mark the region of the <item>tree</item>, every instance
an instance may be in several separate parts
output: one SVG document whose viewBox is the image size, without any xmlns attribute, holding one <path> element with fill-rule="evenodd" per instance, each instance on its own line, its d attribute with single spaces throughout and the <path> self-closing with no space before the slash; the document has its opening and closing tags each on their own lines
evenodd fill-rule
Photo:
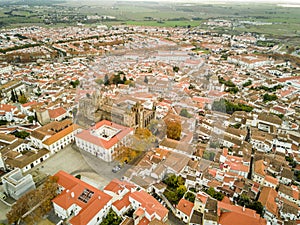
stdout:
<svg viewBox="0 0 300 225">
<path fill-rule="evenodd" d="M 213 102 L 212 106 L 212 110 L 214 111 L 225 112 L 229 114 L 231 114 L 236 111 L 242 111 L 251 112 L 253 109 L 253 107 L 247 105 L 241 104 L 240 103 L 236 104 L 224 99 L 219 99 L 221 100 L 215 101 Z"/>
<path fill-rule="evenodd" d="M 193 203 L 194 203 L 195 199 L 195 194 L 191 193 L 192 192 L 187 192 L 185 196 L 185 199 Z"/>
<path fill-rule="evenodd" d="M 186 185 L 180 185 L 178 188 L 177 186 L 176 193 L 179 199 L 181 199 L 183 197 L 187 190 L 185 186 Z"/>
<path fill-rule="evenodd" d="M 261 202 L 257 201 L 254 201 L 250 203 L 249 208 L 254 210 L 259 214 L 262 216 L 263 214 L 263 204 L 262 206 Z"/>
<path fill-rule="evenodd" d="M 221 200 L 225 197 L 224 196 L 222 193 L 218 192 L 215 191 L 214 188 L 210 187 L 207 191 L 206 189 L 206 193 L 210 195 L 212 197 L 220 201 L 223 201 Z"/>
<path fill-rule="evenodd" d="M 218 79 L 219 83 L 222 84 L 223 84 L 228 87 L 235 87 L 236 86 L 231 80 L 227 80 L 227 81 L 222 77 L 219 76 Z"/>
<path fill-rule="evenodd" d="M 106 86 L 110 84 L 108 75 L 106 74 L 105 73 L 104 80 L 104 85 Z"/>
<path fill-rule="evenodd" d="M 33 123 L 34 119 L 35 121 L 35 116 L 27 116 L 27 121 L 28 119 L 29 123 Z"/>
<path fill-rule="evenodd" d="M 148 84 L 148 79 L 146 75 L 144 78 L 144 83 Z"/>
<path fill-rule="evenodd" d="M 181 122 L 179 120 L 169 119 L 165 121 L 167 129 L 166 132 L 168 138 L 176 140 L 180 140 L 181 132 L 182 131 Z"/>
<path fill-rule="evenodd" d="M 131 148 L 125 146 L 121 146 L 115 149 L 114 157 L 114 160 L 118 161 L 122 163 L 128 163 L 134 159 L 139 155 L 137 150 L 135 150 Z"/>
<path fill-rule="evenodd" d="M 74 89 L 75 88 L 80 84 L 80 83 L 78 79 L 75 81 L 71 81 L 70 83 Z"/>
<path fill-rule="evenodd" d="M 27 101 L 27 99 L 25 95 L 23 94 L 22 96 L 21 94 L 18 98 L 18 102 L 22 104 L 26 103 Z"/>
<path fill-rule="evenodd" d="M 17 103 L 17 96 L 16 96 L 14 91 L 12 89 L 11 92 L 11 101 L 15 103 L 16 101 Z"/>
<path fill-rule="evenodd" d="M 126 76 L 124 75 L 122 80 L 123 82 L 124 85 L 127 80 Z"/>
<path fill-rule="evenodd" d="M 180 112 L 180 116 L 187 117 L 185 118 L 190 118 L 193 116 L 186 110 L 188 109 L 183 108 Z"/>
<path fill-rule="evenodd" d="M 5 125 L 9 122 L 5 120 L 0 120 L 0 125 Z"/>
<path fill-rule="evenodd" d="M 231 93 L 231 94 L 235 94 L 239 91 L 238 87 L 230 87 L 232 88 L 228 88 L 224 91 Z"/>
<path fill-rule="evenodd" d="M 270 95 L 267 93 L 263 95 L 263 101 L 265 102 L 277 100 L 277 96 L 274 94 L 275 95 Z"/>
<path fill-rule="evenodd" d="M 25 131 L 16 131 L 14 134 L 15 136 L 19 138 L 24 139 L 30 135 L 31 134 Z"/>
<path fill-rule="evenodd" d="M 155 138 L 152 134 L 149 129 L 145 128 L 137 128 L 132 138 L 132 149 L 133 149 L 140 152 L 142 151 L 146 151 L 152 147 L 153 147 L 153 143 L 155 142 Z"/>
<path fill-rule="evenodd" d="M 118 72 L 118 74 L 115 74 L 112 78 L 112 83 L 117 85 L 118 84 L 124 84 L 124 82 L 121 78 L 121 76 Z"/>
<path fill-rule="evenodd" d="M 99 78 L 100 79 L 96 79 L 95 82 L 100 85 L 105 83 L 104 82 L 103 80 Z"/>
<path fill-rule="evenodd" d="M 246 87 L 251 85 L 252 84 L 252 80 L 250 80 L 246 81 L 244 84 L 243 82 L 243 87 Z"/>
<path fill-rule="evenodd" d="M 184 185 L 185 182 L 184 181 L 182 177 L 181 176 L 177 176 L 174 174 L 170 175 L 163 181 L 163 182 L 168 185 L 168 189 L 169 188 L 172 190 L 174 190 L 178 188 L 179 186 Z"/>
<path fill-rule="evenodd" d="M 205 150 L 202 157 L 203 158 L 207 160 L 213 161 L 215 157 L 215 153 L 211 151 L 207 150 Z M 212 145 L 211 143 L 215 143 L 213 142 L 210 143 L 210 146 L 212 148 L 216 148 L 219 146 L 217 145 Z"/>
<path fill-rule="evenodd" d="M 180 176 L 177 176 L 174 174 L 170 175 L 163 181 L 166 185 L 167 183 L 167 188 L 164 193 L 164 194 L 166 197 L 171 203 L 176 205 L 182 197 L 183 197 L 187 190 L 184 184 L 186 184 L 185 183 L 184 179 Z"/>
<path fill-rule="evenodd" d="M 263 213 L 263 207 L 261 203 L 262 202 L 251 200 L 247 195 L 243 194 L 239 196 L 237 203 L 241 206 L 246 206 L 244 207 L 249 208 L 255 210 L 258 214 L 262 215 Z"/>
<path fill-rule="evenodd" d="M 122 222 L 122 218 L 120 217 L 111 209 L 107 215 L 103 220 L 100 225 L 118 225 Z"/>
<path fill-rule="evenodd" d="M 13 205 L 11 209 L 7 214 L 7 218 L 9 225 L 18 221 L 22 222 L 22 221 L 26 224 L 33 224 L 41 218 L 47 213 L 51 210 L 52 206 L 51 200 L 57 195 L 57 187 L 58 189 L 57 179 L 54 177 L 48 177 L 48 179 L 44 182 L 43 186 L 38 189 L 33 190 L 28 192 L 19 199 L 17 200 L 16 204 Z"/>
<path fill-rule="evenodd" d="M 173 66 L 173 71 L 177 73 L 179 71 L 179 67 L 177 66 Z"/>
</svg>

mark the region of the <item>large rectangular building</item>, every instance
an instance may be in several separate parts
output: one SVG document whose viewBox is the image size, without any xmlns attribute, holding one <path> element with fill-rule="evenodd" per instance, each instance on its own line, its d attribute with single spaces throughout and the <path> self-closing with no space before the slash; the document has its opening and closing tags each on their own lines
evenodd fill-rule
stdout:
<svg viewBox="0 0 300 225">
<path fill-rule="evenodd" d="M 134 129 L 127 127 L 111 122 L 107 120 L 102 120 L 89 129 L 83 130 L 75 136 L 76 145 L 83 150 L 88 152 L 105 161 L 110 162 L 114 159 L 114 153 L 116 148 L 122 145 L 127 146 L 130 142 L 130 136 L 133 135 Z"/>
</svg>

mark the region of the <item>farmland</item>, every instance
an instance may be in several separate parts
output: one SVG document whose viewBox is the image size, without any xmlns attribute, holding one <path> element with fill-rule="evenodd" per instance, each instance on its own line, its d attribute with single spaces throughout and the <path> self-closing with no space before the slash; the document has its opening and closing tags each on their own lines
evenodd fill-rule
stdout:
<svg viewBox="0 0 300 225">
<path fill-rule="evenodd" d="M 53 0 L 48 1 L 34 0 L 21 1 L 17 0 L 12 1 L 0 0 L 0 27 L 5 28 L 31 25 L 48 26 L 61 26 L 83 24 L 87 26 L 101 25 L 102 24 L 110 26 L 117 25 L 137 25 L 167 27 L 191 27 L 198 26 L 201 28 L 215 30 L 216 32 L 234 34 L 245 32 L 264 34 L 268 37 L 270 37 L 288 41 L 295 45 L 299 44 L 300 24 L 300 19 L 299 8 L 295 7 L 284 7 L 274 4 L 242 3 L 211 4 L 164 2 L 157 2 L 153 1 L 149 2 L 111 1 L 100 1 L 90 0 L 86 1 L 68 0 L 63 1 Z M 229 21 L 232 26 L 210 26 L 208 21 Z"/>
</svg>

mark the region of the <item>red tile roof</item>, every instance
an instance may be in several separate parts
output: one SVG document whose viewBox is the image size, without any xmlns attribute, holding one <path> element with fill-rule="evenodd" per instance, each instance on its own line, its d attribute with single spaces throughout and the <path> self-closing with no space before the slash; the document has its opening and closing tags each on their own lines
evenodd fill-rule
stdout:
<svg viewBox="0 0 300 225">
<path fill-rule="evenodd" d="M 126 209 L 130 204 L 129 197 L 131 193 L 129 191 L 128 193 L 124 195 L 122 199 L 115 201 L 113 204 L 119 211 L 125 207 Z"/>
<path fill-rule="evenodd" d="M 277 186 L 279 183 L 278 179 L 273 177 L 269 175 L 266 175 L 265 178 L 265 182 L 268 182 L 273 184 Z"/>
<path fill-rule="evenodd" d="M 177 206 L 176 205 L 176 209 L 177 209 L 183 213 L 188 216 L 191 216 L 194 205 L 195 204 L 183 198 L 179 201 L 179 202 Z"/>
<path fill-rule="evenodd" d="M 266 224 L 266 220 L 262 218 L 257 218 L 249 217 L 239 213 L 233 212 L 223 212 L 219 218 L 219 224 L 226 225 L 242 224 L 244 225 L 264 225 Z M 241 222 L 242 220 L 242 223 Z"/>
<path fill-rule="evenodd" d="M 165 218 L 168 214 L 169 210 L 167 209 L 162 205 L 153 197 L 146 192 L 142 190 L 140 191 L 138 191 L 131 193 L 130 197 L 141 203 L 141 207 L 145 208 L 145 210 L 150 216 L 154 214 L 155 213 L 161 218 Z"/>
<path fill-rule="evenodd" d="M 135 185 L 125 181 L 121 181 L 118 179 L 114 179 L 103 189 L 106 191 L 110 191 L 115 193 L 118 194 L 118 192 L 124 189 L 125 188 L 129 190 L 129 191 L 137 186 L 135 186 Z"/>
<path fill-rule="evenodd" d="M 87 130 L 84 130 L 76 135 L 77 139 L 78 138 L 102 147 L 106 149 L 109 149 L 116 144 L 132 131 L 133 131 L 133 128 L 126 127 L 109 121 L 107 120 L 103 120 L 99 122 L 98 122 L 94 127 Z M 91 132 L 94 129 L 98 129 L 104 125 L 119 129 L 122 131 L 120 132 L 109 140 L 107 141 L 99 137 L 92 135 Z"/>
<path fill-rule="evenodd" d="M 59 117 L 60 116 L 64 115 L 66 112 L 66 110 L 64 108 L 60 107 L 59 108 L 53 109 L 48 109 L 49 115 L 51 119 L 55 119 Z"/>
<path fill-rule="evenodd" d="M 199 201 L 205 204 L 206 204 L 206 202 L 208 198 L 208 194 L 204 193 L 205 192 L 201 192 L 197 194 L 196 197 Z"/>
<path fill-rule="evenodd" d="M 275 201 L 275 200 L 278 196 L 278 195 L 277 191 L 270 187 L 263 187 L 260 194 L 258 201 L 261 202 L 264 207 L 265 207 L 267 211 L 271 212 L 273 215 L 277 216 L 278 212 L 278 207 Z"/>
<path fill-rule="evenodd" d="M 17 107 L 12 105 L 6 104 L 0 104 L 0 111 L 10 112 L 16 109 Z"/>
<path fill-rule="evenodd" d="M 50 145 L 54 143 L 68 135 L 79 128 L 79 126 L 75 124 L 74 124 L 70 126 L 69 126 L 61 131 L 60 131 L 44 141 L 43 144 L 48 145 Z"/>
<path fill-rule="evenodd" d="M 57 183 L 61 186 L 65 188 L 65 189 L 62 193 L 51 201 L 66 210 L 71 206 L 75 204 L 81 207 L 80 212 L 70 220 L 70 224 L 77 225 L 88 224 L 89 221 L 102 209 L 109 203 L 112 197 L 99 190 L 92 186 L 82 181 L 63 171 L 58 172 L 53 176 L 58 178 Z M 89 200 L 85 203 L 78 198 L 86 188 L 94 193 Z"/>
<path fill-rule="evenodd" d="M 140 221 L 138 224 L 139 225 L 147 225 L 151 222 L 145 217 L 141 220 Z"/>
<path fill-rule="evenodd" d="M 225 225 L 230 224 L 240 224 L 242 220 L 243 221 L 243 225 L 253 224 L 254 225 L 264 225 L 266 224 L 266 220 L 262 218 L 261 218 L 259 214 L 257 214 L 255 210 L 250 209 L 235 205 L 233 205 L 218 201 L 218 206 L 219 224 Z"/>
</svg>

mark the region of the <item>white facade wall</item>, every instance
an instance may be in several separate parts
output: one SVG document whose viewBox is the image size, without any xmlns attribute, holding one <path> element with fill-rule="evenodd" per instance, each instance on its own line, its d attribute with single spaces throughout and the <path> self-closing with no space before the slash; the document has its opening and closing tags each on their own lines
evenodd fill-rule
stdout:
<svg viewBox="0 0 300 225">
<path fill-rule="evenodd" d="M 56 152 L 57 152 L 62 149 L 66 146 L 72 143 L 74 139 L 74 132 L 71 132 L 71 133 L 67 135 L 55 142 L 50 145 L 43 144 L 43 147 L 50 151 L 52 155 L 53 154 Z"/>
<path fill-rule="evenodd" d="M 183 222 L 188 223 L 189 223 L 190 219 L 190 217 L 182 212 L 180 210 L 176 209 L 176 217 L 177 217 L 183 221 Z"/>
</svg>

